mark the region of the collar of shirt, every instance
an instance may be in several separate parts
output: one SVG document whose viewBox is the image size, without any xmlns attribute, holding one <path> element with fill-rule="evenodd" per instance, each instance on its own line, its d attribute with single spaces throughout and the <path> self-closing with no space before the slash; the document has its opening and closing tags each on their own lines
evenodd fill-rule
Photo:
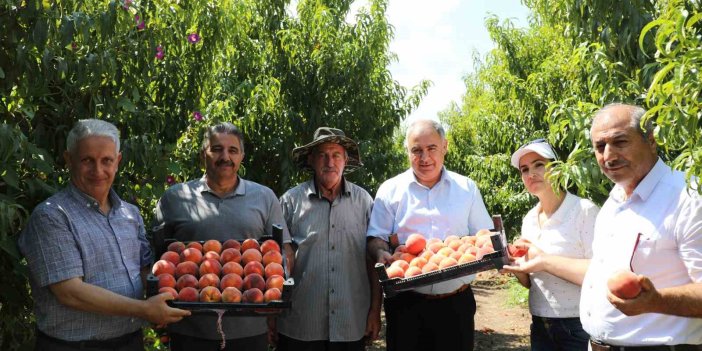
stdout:
<svg viewBox="0 0 702 351">
<path fill-rule="evenodd" d="M 318 189 L 317 184 L 314 178 L 310 181 L 305 183 L 305 187 L 304 191 L 308 198 L 309 197 L 313 196 L 322 199 L 322 194 Z M 344 196 L 350 196 L 351 192 L 347 180 L 342 175 L 341 184 L 341 190 L 340 194 Z"/>
<path fill-rule="evenodd" d="M 222 198 L 226 198 L 238 196 L 246 196 L 246 188 L 245 181 L 242 177 L 238 176 L 239 181 L 234 191 L 230 192 Z M 202 193 L 206 192 L 211 194 L 217 196 L 215 192 L 211 189 L 207 183 L 206 176 L 205 174 L 201 179 L 199 179 L 194 187 L 195 191 Z"/>
<path fill-rule="evenodd" d="M 99 203 L 96 199 L 89 195 L 83 192 L 79 189 L 71 182 L 69 182 L 68 188 L 71 195 L 77 200 L 83 203 L 88 207 L 94 208 L 100 211 Z M 111 211 L 119 210 L 122 205 L 122 201 L 113 189 L 111 188 L 108 196 L 111 206 Z"/>
<path fill-rule="evenodd" d="M 670 173 L 671 169 L 659 158 L 655 165 L 636 187 L 629 198 L 637 196 L 644 202 L 647 200 L 657 185 L 665 175 L 666 173 Z M 627 197 L 623 187 L 615 185 L 610 193 L 610 196 L 616 203 L 621 204 L 627 200 Z"/>
<path fill-rule="evenodd" d="M 549 226 L 555 226 L 573 220 L 570 216 L 570 212 L 577 204 L 579 200 L 576 196 L 566 191 L 566 195 L 564 200 L 558 208 L 548 219 L 546 223 Z M 538 215 L 542 209 L 540 201 L 533 210 L 534 211 L 533 216 L 528 217 L 533 220 L 537 228 L 539 227 L 538 222 Z"/>
<path fill-rule="evenodd" d="M 442 167 L 439 181 L 432 187 L 430 188 L 420 183 L 411 167 L 405 174 L 405 181 L 409 184 L 413 183 L 423 188 L 428 189 L 433 189 L 442 184 L 446 183 L 450 183 L 450 180 L 444 165 Z"/>
</svg>

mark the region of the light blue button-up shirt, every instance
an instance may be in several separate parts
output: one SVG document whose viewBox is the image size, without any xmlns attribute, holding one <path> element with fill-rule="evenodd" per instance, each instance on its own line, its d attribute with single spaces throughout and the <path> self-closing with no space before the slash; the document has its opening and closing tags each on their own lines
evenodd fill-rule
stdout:
<svg viewBox="0 0 702 351">
<path fill-rule="evenodd" d="M 397 233 L 400 244 L 404 242 L 411 233 L 421 233 L 426 239 L 435 238 L 443 239 L 450 235 L 462 236 L 475 234 L 479 229 L 489 229 L 493 227 L 493 223 L 486 209 L 479 190 L 471 179 L 443 168 L 440 180 L 431 189 L 418 182 L 412 170 L 412 168 L 384 182 L 380 187 L 376 195 L 367 234 L 371 236 L 379 237 L 387 241 L 390 234 Z M 473 276 L 468 276 L 416 289 L 417 292 L 428 294 L 441 294 L 450 292 L 473 280 Z"/>
</svg>

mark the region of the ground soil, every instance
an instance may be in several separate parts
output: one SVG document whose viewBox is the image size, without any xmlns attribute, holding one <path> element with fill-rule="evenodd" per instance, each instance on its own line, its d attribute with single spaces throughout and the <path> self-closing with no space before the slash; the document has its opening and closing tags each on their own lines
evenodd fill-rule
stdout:
<svg viewBox="0 0 702 351">
<path fill-rule="evenodd" d="M 510 278 L 493 270 L 478 274 L 476 280 L 471 284 L 477 303 L 477 312 L 475 318 L 475 351 L 529 351 L 529 335 L 530 315 L 527 307 L 507 305 L 508 295 L 507 285 Z M 372 351 L 378 351 L 385 350 L 384 331 L 385 321 L 383 317 L 382 323 L 383 327 L 380 338 L 374 342 L 367 350 Z"/>
</svg>

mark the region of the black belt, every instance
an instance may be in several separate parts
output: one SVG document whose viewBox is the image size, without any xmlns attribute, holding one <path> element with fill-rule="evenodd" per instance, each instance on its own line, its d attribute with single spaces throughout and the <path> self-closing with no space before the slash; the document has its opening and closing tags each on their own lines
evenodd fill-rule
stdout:
<svg viewBox="0 0 702 351">
<path fill-rule="evenodd" d="M 142 333 L 141 329 L 137 330 L 137 331 L 120 336 L 108 339 L 100 340 L 67 341 L 49 335 L 36 328 L 37 336 L 48 340 L 54 343 L 72 347 L 79 349 L 88 349 L 92 348 L 105 349 L 115 349 L 123 346 L 133 339 L 133 338 L 142 337 Z"/>
<path fill-rule="evenodd" d="M 681 344 L 677 345 L 663 345 L 641 346 L 618 346 L 606 344 L 601 342 L 590 339 L 590 344 L 593 351 L 697 351 L 702 350 L 702 345 Z"/>
</svg>

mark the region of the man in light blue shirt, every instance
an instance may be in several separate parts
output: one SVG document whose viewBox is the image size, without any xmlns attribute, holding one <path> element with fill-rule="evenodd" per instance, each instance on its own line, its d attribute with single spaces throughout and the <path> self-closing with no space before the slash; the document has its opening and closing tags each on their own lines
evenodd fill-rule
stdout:
<svg viewBox="0 0 702 351">
<path fill-rule="evenodd" d="M 167 292 L 144 300 L 143 280 L 153 259 L 153 254 L 146 239 L 143 221 L 136 207 L 121 200 L 112 187 L 121 157 L 119 150 L 119 134 L 117 128 L 108 122 L 93 119 L 79 121 L 69 133 L 64 157 L 71 173 L 71 181 L 68 186 L 36 207 L 19 239 L 18 245 L 28 263 L 37 327 L 37 350 L 143 350 L 141 327 L 145 320 L 158 324 L 177 322 L 191 312 L 168 307 L 165 300 L 173 298 Z"/>
<path fill-rule="evenodd" d="M 368 252 L 377 262 L 387 264 L 392 260 L 387 240 L 390 234 L 397 233 L 401 244 L 413 233 L 420 233 L 426 237 L 443 239 L 450 235 L 473 235 L 480 229 L 492 228 L 493 224 L 484 204 L 479 190 L 472 180 L 444 168 L 443 164 L 448 145 L 443 127 L 437 122 L 429 120 L 419 120 L 408 126 L 406 144 L 411 164 L 411 169 L 383 183 L 376 194 L 368 230 Z M 468 276 L 423 287 L 385 299 L 388 350 L 473 350 L 475 300 L 469 284 L 474 276 Z"/>
</svg>

